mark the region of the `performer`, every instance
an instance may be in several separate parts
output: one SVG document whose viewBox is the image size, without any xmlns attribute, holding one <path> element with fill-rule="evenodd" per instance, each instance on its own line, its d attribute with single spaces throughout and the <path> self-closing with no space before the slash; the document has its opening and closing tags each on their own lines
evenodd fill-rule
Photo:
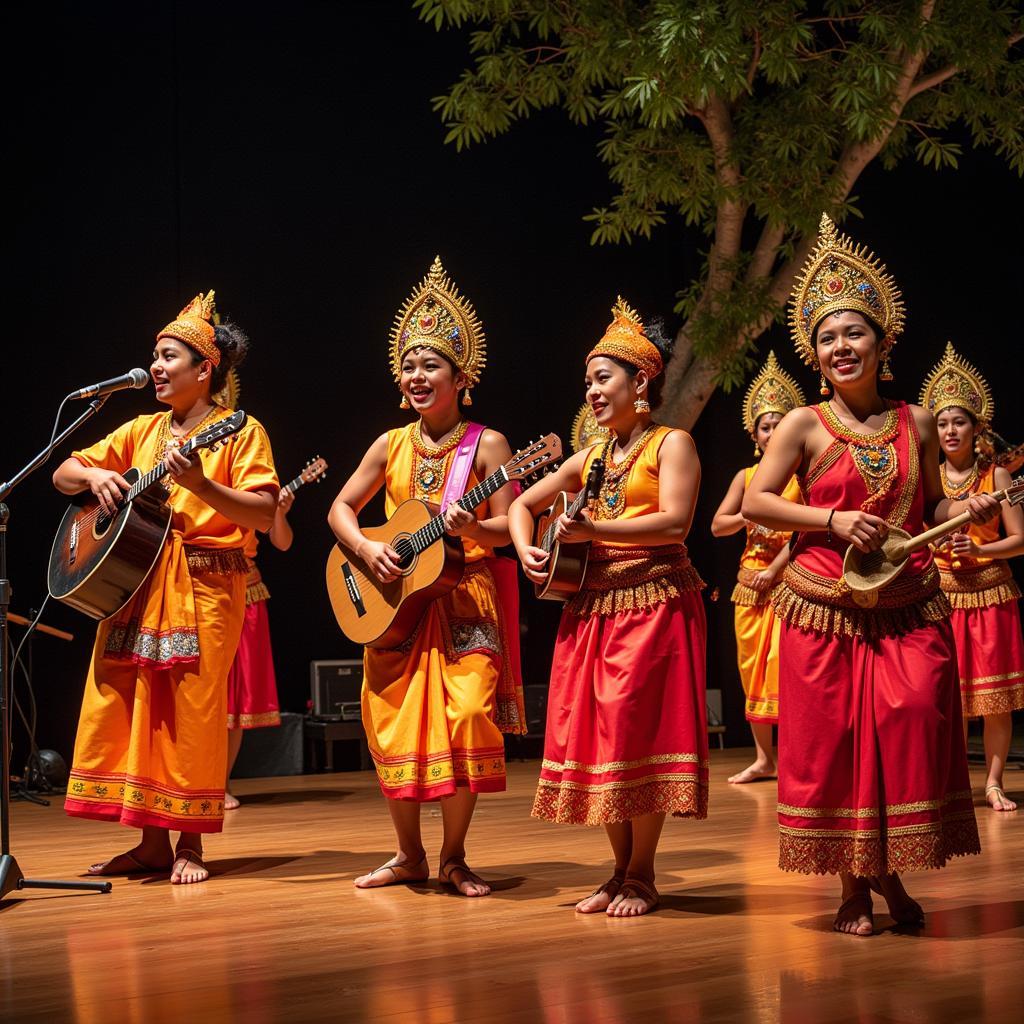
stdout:
<svg viewBox="0 0 1024 1024">
<path fill-rule="evenodd" d="M 246 730 L 280 725 L 280 715 L 267 609 L 270 594 L 255 561 L 259 540 L 254 531 L 244 551 L 249 571 L 246 576 L 245 615 L 240 641 L 228 678 L 227 724 L 228 730 L 228 758 L 224 807 L 226 811 L 237 809 L 240 805 L 238 798 L 230 792 L 230 779 Z M 290 549 L 294 538 L 287 516 L 295 497 L 293 492 L 283 487 L 279 493 L 272 526 L 268 534 L 271 544 L 282 552 Z"/>
<path fill-rule="evenodd" d="M 578 912 L 627 917 L 645 914 L 658 905 L 654 861 L 666 814 L 706 818 L 708 765 L 705 693 L 705 616 L 699 592 L 703 584 L 688 558 L 685 545 L 699 488 L 700 466 L 693 442 L 687 433 L 652 423 L 650 412 L 658 398 L 667 343 L 657 326 L 645 328 L 636 312 L 619 298 L 606 333 L 586 358 L 586 396 L 599 425 L 609 430 L 608 440 L 579 452 L 517 499 L 510 510 L 510 529 L 527 577 L 543 583 L 548 555 L 532 544 L 533 519 L 561 491 L 580 491 L 596 458 L 604 461 L 604 478 L 594 514 L 575 521 L 562 517 L 555 530 L 558 541 L 593 542 L 582 590 L 565 605 L 551 669 L 544 759 L 532 814 L 548 821 L 605 826 L 616 864 L 612 878 L 575 906 Z"/>
<path fill-rule="evenodd" d="M 773 531 L 744 519 L 741 510 L 742 498 L 757 467 L 757 463 L 737 473 L 712 521 L 712 535 L 722 538 L 746 529 L 746 545 L 741 556 L 738 580 L 732 594 L 739 672 L 745 695 L 746 717 L 751 727 L 756 751 L 754 763 L 728 779 L 730 783 L 743 784 L 775 776 L 775 759 L 773 751 L 773 726 L 779 721 L 778 688 L 779 623 L 769 599 L 771 590 L 788 562 L 790 533 Z M 805 405 L 800 385 L 778 365 L 774 352 L 769 352 L 767 361 L 748 389 L 743 406 L 743 426 L 754 442 L 756 459 L 764 453 L 778 423 L 791 409 Z M 794 475 L 787 484 L 782 496 L 792 501 L 801 502 L 799 485 Z"/>
<path fill-rule="evenodd" d="M 163 461 L 170 475 L 169 503 L 173 513 L 169 538 L 147 581 L 125 608 L 100 624 L 84 695 L 66 803 L 70 815 L 118 822 L 142 829 L 141 841 L 132 850 L 89 868 L 89 874 L 108 875 L 170 871 L 172 883 L 201 882 L 209 876 L 203 861 L 202 834 L 221 831 L 223 819 L 227 676 L 243 624 L 246 563 L 243 550 L 254 529 L 269 529 L 279 488 L 267 435 L 254 418 L 215 451 L 205 450 L 189 459 L 176 450 L 184 441 L 230 413 L 210 398 L 223 386 L 225 375 L 244 358 L 250 342 L 235 324 L 213 325 L 213 294 L 199 295 L 158 335 L 151 370 L 157 397 L 170 411 L 137 417 L 89 448 L 74 452 L 54 473 L 54 484 L 64 495 L 90 490 L 111 514 L 129 485 L 123 475 L 131 466 L 147 470 Z M 173 854 L 168 834 L 172 829 L 181 833 Z"/>
<path fill-rule="evenodd" d="M 841 875 L 843 892 L 835 930 L 862 936 L 873 932 L 871 890 L 881 893 L 897 923 L 922 926 L 924 913 L 903 887 L 899 872 L 943 866 L 950 857 L 980 852 L 962 730 L 949 609 L 930 552 L 915 552 L 901 575 L 869 601 L 857 604 L 842 579 L 842 559 L 848 543 L 865 552 L 879 548 L 890 524 L 914 533 L 967 509 L 975 521 L 985 522 L 999 512 L 994 497 L 978 495 L 956 503 L 944 497 L 938 473 L 938 442 L 933 418 L 922 408 L 880 398 L 877 380 L 888 380 L 891 348 L 904 327 L 904 307 L 894 282 L 872 255 L 840 234 L 827 216 L 822 217 L 820 236 L 794 290 L 790 324 L 798 352 L 834 388 L 832 398 L 815 407 L 795 410 L 781 422 L 744 498 L 743 515 L 773 530 L 799 530 L 799 538 L 773 600 L 781 627 L 779 762 L 780 866 L 785 870 Z M 780 497 L 794 471 L 798 472 L 806 505 L 797 505 Z"/>
<path fill-rule="evenodd" d="M 443 830 L 438 878 L 466 897 L 487 896 L 491 887 L 466 864 L 465 841 L 479 793 L 505 790 L 504 731 L 523 732 L 525 719 L 518 670 L 518 614 L 505 575 L 492 550 L 508 543 L 507 510 L 513 496 L 507 484 L 472 514 L 453 502 L 512 457 L 505 436 L 466 421 L 459 405 L 471 405 L 470 389 L 478 383 L 485 360 L 485 337 L 472 305 L 459 294 L 436 257 L 428 274 L 400 310 L 390 337 L 391 368 L 402 393 L 401 408 L 412 408 L 419 418 L 409 425 L 390 430 L 375 440 L 333 504 L 328 521 L 340 540 L 359 554 L 383 582 L 400 575 L 399 556 L 390 546 L 364 537 L 356 516 L 383 485 L 389 518 L 401 502 L 412 497 L 435 503 L 450 499 L 444 514 L 447 533 L 461 539 L 466 557 L 465 576 L 455 589 L 429 607 L 412 637 L 395 650 L 365 649 L 362 717 L 371 754 L 396 832 L 397 853 L 389 862 L 354 880 L 360 889 L 422 881 L 430 875 L 420 829 L 420 803 L 440 800 Z"/>
<path fill-rule="evenodd" d="M 1022 596 L 1005 559 L 1024 553 L 1024 511 L 1004 501 L 1000 516 L 1005 537 L 1000 537 L 1000 519 L 953 534 L 934 552 L 942 588 L 953 607 L 951 621 L 956 642 L 963 712 L 966 717 L 982 717 L 987 773 L 985 788 L 986 800 L 995 811 L 1013 811 L 1017 806 L 1002 789 L 1003 773 L 1012 735 L 1012 710 L 1024 708 L 1024 642 L 1017 600 Z M 948 342 L 944 355 L 922 387 L 921 403 L 935 418 L 945 460 L 941 467 L 942 488 L 948 499 L 962 501 L 971 495 L 1004 489 L 1012 482 L 1008 471 L 996 465 L 989 436 L 995 408 L 987 382 L 973 366 L 961 358 Z"/>
</svg>

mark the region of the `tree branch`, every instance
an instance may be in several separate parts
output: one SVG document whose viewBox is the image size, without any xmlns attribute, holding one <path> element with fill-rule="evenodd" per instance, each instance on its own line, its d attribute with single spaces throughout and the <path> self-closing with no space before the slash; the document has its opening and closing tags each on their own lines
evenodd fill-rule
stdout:
<svg viewBox="0 0 1024 1024">
<path fill-rule="evenodd" d="M 747 282 L 752 282 L 769 277 L 776 258 L 777 251 L 785 236 L 785 225 L 774 226 L 766 221 L 753 252 L 746 276 Z"/>
<path fill-rule="evenodd" d="M 962 70 L 959 66 L 951 65 L 940 70 L 919 78 L 913 82 L 908 94 L 908 100 L 921 93 L 941 84 L 958 73 Z M 1007 38 L 1007 49 L 1024 39 L 1024 33 L 1017 33 Z"/>
</svg>

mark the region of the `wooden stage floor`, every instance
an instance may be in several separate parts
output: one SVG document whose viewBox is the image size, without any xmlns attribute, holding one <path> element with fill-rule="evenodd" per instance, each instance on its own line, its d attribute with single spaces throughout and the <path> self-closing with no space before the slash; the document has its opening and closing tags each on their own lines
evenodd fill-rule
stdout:
<svg viewBox="0 0 1024 1024">
<path fill-rule="evenodd" d="M 711 818 L 706 822 L 668 821 L 659 862 L 662 909 L 645 919 L 621 920 L 574 915 L 572 904 L 610 873 L 602 831 L 541 823 L 528 817 L 538 763 L 512 764 L 509 792 L 480 799 L 469 861 L 497 887 L 493 896 L 475 901 L 451 895 L 434 886 L 357 891 L 350 879 L 391 856 L 389 819 L 370 773 L 241 781 L 242 808 L 207 846 L 214 877 L 202 886 L 173 887 L 165 880 L 115 880 L 112 894 L 15 893 L 0 909 L 0 1019 L 8 1024 L 39 1020 L 80 1024 L 359 1021 L 387 1024 L 660 1022 L 777 1021 L 874 1024 L 910 1021 L 1004 1022 L 1018 1019 L 1024 971 L 1024 812 L 1001 816 L 978 807 L 984 854 L 907 880 L 930 916 L 923 932 L 896 933 L 880 911 L 875 924 L 887 929 L 869 940 L 839 935 L 829 930 L 838 895 L 835 879 L 784 875 L 776 869 L 775 783 L 730 788 L 724 778 L 746 763 L 747 751 L 712 752 Z M 14 851 L 25 873 L 41 878 L 65 878 L 132 843 L 132 831 L 64 817 L 58 805 L 45 809 L 18 803 L 13 814 Z M 435 861 L 440 823 L 436 805 L 424 808 L 425 838 Z M 1007 789 L 1024 798 L 1024 773 L 1010 772 Z"/>
</svg>

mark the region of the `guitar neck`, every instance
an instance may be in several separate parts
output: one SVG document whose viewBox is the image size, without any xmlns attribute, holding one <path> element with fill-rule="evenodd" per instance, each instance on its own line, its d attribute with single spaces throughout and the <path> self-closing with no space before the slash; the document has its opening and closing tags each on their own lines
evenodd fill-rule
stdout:
<svg viewBox="0 0 1024 1024">
<path fill-rule="evenodd" d="M 970 512 L 964 511 L 953 518 L 922 533 L 905 542 L 900 549 L 902 558 L 922 548 L 933 541 L 955 531 L 971 520 Z M 1020 488 L 1008 488 L 993 493 L 992 496 L 1001 502 L 1007 499 L 1011 491 L 1018 490 Z"/>
<path fill-rule="evenodd" d="M 288 492 L 294 494 L 298 489 L 304 485 L 306 481 L 303 480 L 301 474 L 294 479 L 282 487 L 282 491 Z"/>
<path fill-rule="evenodd" d="M 471 511 L 496 492 L 510 480 L 506 468 L 502 466 L 456 502 L 466 511 Z M 420 553 L 443 536 L 445 529 L 443 514 L 435 516 L 424 526 L 411 535 L 410 541 L 416 553 Z"/>
<path fill-rule="evenodd" d="M 135 482 L 125 496 L 125 501 L 131 501 L 159 481 L 166 475 L 167 471 L 163 460 Z M 182 455 L 189 456 L 194 448 L 194 440 L 189 440 L 179 450 Z"/>
<path fill-rule="evenodd" d="M 565 513 L 568 518 L 573 519 L 577 516 L 587 502 L 589 494 L 589 488 L 585 487 L 579 493 L 575 499 L 567 508 Z M 543 550 L 550 551 L 554 543 L 554 533 L 557 522 L 555 519 L 548 527 L 544 534 L 541 546 Z"/>
</svg>

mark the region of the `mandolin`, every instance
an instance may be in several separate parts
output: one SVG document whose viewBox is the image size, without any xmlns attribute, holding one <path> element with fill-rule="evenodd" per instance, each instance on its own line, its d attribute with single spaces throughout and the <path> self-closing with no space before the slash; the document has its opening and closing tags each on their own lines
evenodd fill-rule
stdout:
<svg viewBox="0 0 1024 1024">
<path fill-rule="evenodd" d="M 412 634 L 429 604 L 457 586 L 464 572 L 464 550 L 460 538 L 447 535 L 442 515 L 428 502 L 413 498 L 402 503 L 383 526 L 361 529 L 366 538 L 387 543 L 398 553 L 403 575 L 387 583 L 381 583 L 371 569 L 351 550 L 338 541 L 327 559 L 326 582 L 332 608 L 342 632 L 353 642 L 373 648 L 392 648 L 398 646 Z M 459 499 L 458 505 L 470 512 L 511 480 L 523 480 L 561 457 L 561 443 L 557 435 L 550 434 L 515 453 L 510 460 Z"/>
<path fill-rule="evenodd" d="M 970 513 L 964 512 L 946 522 L 914 536 L 904 530 L 890 526 L 881 548 L 870 552 L 862 552 L 853 545 L 848 546 L 843 563 L 843 579 L 851 591 L 855 602 L 862 607 L 871 608 L 877 603 L 879 591 L 900 575 L 911 554 L 943 536 L 953 532 L 970 521 Z M 1024 476 L 1013 481 L 1009 487 L 993 494 L 997 499 L 1015 505 L 1024 501 Z"/>
<path fill-rule="evenodd" d="M 50 554 L 47 578 L 48 589 L 51 596 L 95 619 L 105 618 L 116 613 L 131 599 L 149 575 L 158 558 L 170 528 L 171 514 L 164 489 L 156 486 L 167 473 L 162 462 L 143 475 L 136 467 L 121 474 L 131 486 L 113 517 L 106 514 L 93 494 L 87 490 L 74 497 L 59 526 Z M 215 450 L 219 443 L 241 430 L 248 418 L 242 410 L 218 421 L 183 444 L 179 450 L 187 456 L 204 449 Z"/>
<path fill-rule="evenodd" d="M 564 514 L 571 519 L 576 519 L 584 507 L 596 499 L 603 479 L 604 461 L 597 457 L 592 463 L 585 486 L 571 503 L 567 492 L 560 492 L 555 498 L 552 506 L 538 517 L 535 535 L 535 546 L 549 553 L 547 580 L 534 584 L 535 596 L 541 599 L 563 602 L 579 591 L 586 573 L 590 547 L 590 541 L 570 543 L 560 542 L 555 539 L 555 529 L 559 516 Z"/>
</svg>

